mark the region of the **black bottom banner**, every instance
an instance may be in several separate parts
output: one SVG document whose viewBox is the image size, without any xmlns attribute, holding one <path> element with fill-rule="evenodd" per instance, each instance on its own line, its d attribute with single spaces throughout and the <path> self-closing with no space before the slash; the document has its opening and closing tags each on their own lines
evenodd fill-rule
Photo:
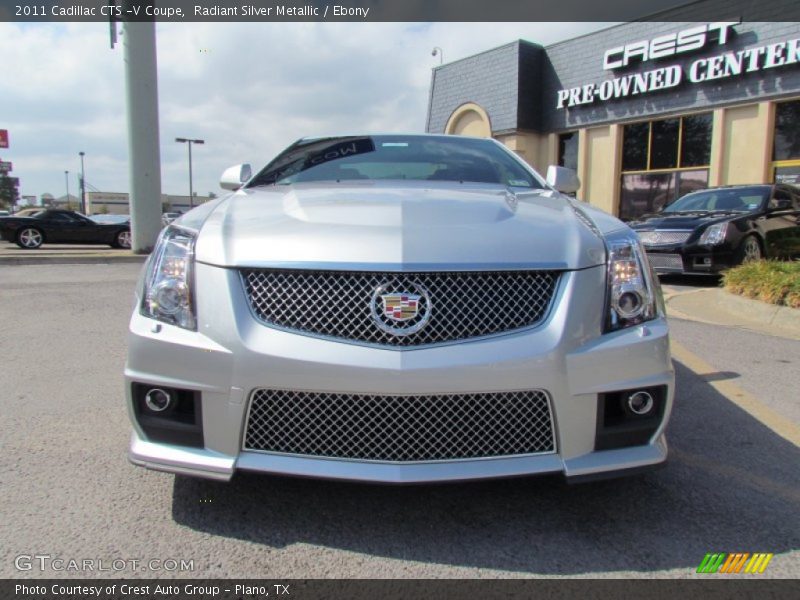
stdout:
<svg viewBox="0 0 800 600">
<path fill-rule="evenodd" d="M 572 598 L 586 599 L 647 598 L 653 600 L 664 598 L 701 598 L 708 600 L 735 598 L 756 598 L 760 600 L 797 597 L 797 580 L 714 579 L 667 580 L 572 579 L 552 580 L 350 580 L 239 580 L 228 579 L 188 580 L 184 579 L 150 580 L 3 580 L 0 584 L 0 597 L 4 599 L 27 600 L 261 600 L 267 599 L 300 600 L 362 600 L 509 599 Z"/>
</svg>

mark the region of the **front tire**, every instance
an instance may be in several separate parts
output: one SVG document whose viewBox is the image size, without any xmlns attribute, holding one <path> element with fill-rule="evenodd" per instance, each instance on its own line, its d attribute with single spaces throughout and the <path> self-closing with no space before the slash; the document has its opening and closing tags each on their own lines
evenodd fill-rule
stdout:
<svg viewBox="0 0 800 600">
<path fill-rule="evenodd" d="M 130 249 L 132 244 L 131 231 L 126 229 L 118 232 L 115 236 L 114 241 L 112 244 L 112 247 L 126 249 Z"/>
<path fill-rule="evenodd" d="M 22 229 L 17 233 L 16 242 L 18 246 L 24 249 L 38 249 L 42 244 L 44 240 L 44 235 L 39 229 L 32 227 L 27 227 Z"/>
<path fill-rule="evenodd" d="M 761 260 L 763 256 L 761 245 L 758 239 L 755 235 L 748 235 L 742 242 L 737 251 L 737 264 L 741 264 Z"/>
</svg>

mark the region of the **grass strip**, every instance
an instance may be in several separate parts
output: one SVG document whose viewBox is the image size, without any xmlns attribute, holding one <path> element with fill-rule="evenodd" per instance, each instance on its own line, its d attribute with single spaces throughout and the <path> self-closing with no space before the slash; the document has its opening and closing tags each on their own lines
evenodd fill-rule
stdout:
<svg viewBox="0 0 800 600">
<path fill-rule="evenodd" d="M 762 260 L 746 263 L 725 272 L 723 276 L 723 286 L 729 292 L 776 305 L 788 306 L 794 308 L 800 308 L 800 261 L 791 262 L 769 261 Z"/>
</svg>

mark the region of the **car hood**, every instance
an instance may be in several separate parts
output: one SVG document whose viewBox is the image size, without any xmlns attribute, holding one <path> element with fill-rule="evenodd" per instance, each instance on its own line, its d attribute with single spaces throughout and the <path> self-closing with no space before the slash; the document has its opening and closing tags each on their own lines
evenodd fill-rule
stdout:
<svg viewBox="0 0 800 600">
<path fill-rule="evenodd" d="M 644 218 L 634 223 L 629 224 L 633 230 L 638 230 L 669 229 L 680 230 L 692 230 L 700 226 L 718 222 L 724 222 L 742 216 L 742 213 L 733 214 L 728 213 L 724 214 L 694 215 L 674 215 L 658 214 Z"/>
<path fill-rule="evenodd" d="M 547 189 L 515 194 L 502 187 L 483 184 L 447 184 L 423 182 L 369 182 L 315 183 L 263 187 L 240 190 L 212 208 L 203 222 L 196 246 L 197 261 L 223 266 L 307 267 L 309 262 L 318 268 L 421 270 L 449 268 L 531 268 L 580 269 L 605 262 L 605 248 L 602 239 L 577 218 L 569 199 Z M 190 213 L 178 223 L 192 223 Z"/>
</svg>

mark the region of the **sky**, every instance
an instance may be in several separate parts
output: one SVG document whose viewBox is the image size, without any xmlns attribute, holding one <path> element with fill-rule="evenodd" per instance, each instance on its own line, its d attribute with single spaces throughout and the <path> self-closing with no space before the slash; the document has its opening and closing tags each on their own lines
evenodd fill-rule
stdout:
<svg viewBox="0 0 800 600">
<path fill-rule="evenodd" d="M 169 194 L 188 195 L 188 159 L 186 145 L 173 141 L 177 137 L 205 139 L 205 145 L 193 147 L 194 192 L 222 194 L 218 184 L 221 171 L 232 165 L 249 161 L 257 170 L 299 137 L 350 132 L 424 132 L 431 72 L 441 59 L 430 54 L 434 46 L 442 47 L 445 64 L 521 38 L 546 45 L 610 26 L 600 23 L 158 23 L 157 38 L 162 191 Z M 10 149 L 0 149 L 0 159 L 13 162 L 12 176 L 20 177 L 20 195 L 66 194 L 65 171 L 69 171 L 69 193 L 78 194 L 79 152 L 84 150 L 87 185 L 104 192 L 129 192 L 127 133 L 122 43 L 110 50 L 108 23 L 26 24 L 0 23 L 0 55 L 5 57 L 0 86 L 0 129 L 9 129 Z"/>
</svg>

